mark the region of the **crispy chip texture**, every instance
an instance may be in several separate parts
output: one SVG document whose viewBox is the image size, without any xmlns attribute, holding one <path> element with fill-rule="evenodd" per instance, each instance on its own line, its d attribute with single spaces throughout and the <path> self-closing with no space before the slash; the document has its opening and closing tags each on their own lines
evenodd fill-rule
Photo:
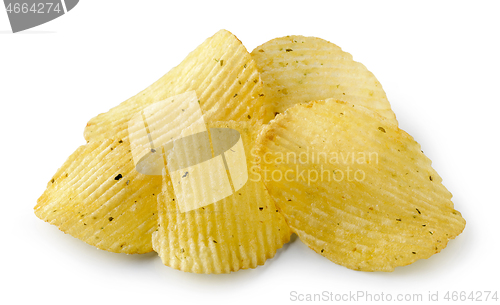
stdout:
<svg viewBox="0 0 500 305">
<path fill-rule="evenodd" d="M 298 103 L 308 102 L 314 100 L 323 100 L 331 98 L 366 107 L 377 112 L 397 124 L 396 118 L 387 99 L 386 95 L 381 85 L 372 73 L 362 64 L 353 60 L 351 55 L 343 51 L 336 45 L 320 38 L 299 36 L 287 36 L 271 40 L 254 49 L 251 54 L 256 63 L 262 79 L 266 98 L 265 103 L 267 114 L 266 120 L 278 113 L 282 113 L 288 108 Z"/>
<path fill-rule="evenodd" d="M 255 63 L 241 42 L 231 33 L 225 30 L 221 30 L 208 39 L 192 52 L 178 65 L 153 84 L 135 96 L 106 112 L 95 117 L 88 122 L 84 134 L 86 140 L 114 139 L 123 138 L 126 134 L 127 125 L 132 116 L 151 104 L 179 94 L 194 90 L 199 98 L 201 108 L 205 116 L 206 121 L 224 121 L 228 120 L 261 122 L 262 118 L 263 89 Z"/>
<path fill-rule="evenodd" d="M 157 212 L 156 197 L 161 191 L 161 176 L 146 176 L 139 173 L 135 170 L 134 163 L 130 161 L 132 157 L 128 140 L 113 140 L 93 141 L 77 149 L 68 159 L 48 183 L 46 190 L 38 200 L 34 213 L 41 219 L 57 226 L 60 230 L 101 249 L 113 252 L 131 253 L 143 253 L 152 251 L 151 234 L 155 229 L 157 221 Z"/>
<path fill-rule="evenodd" d="M 164 188 L 162 194 L 158 196 L 158 230 L 153 233 L 153 248 L 159 255 L 165 265 L 187 272 L 202 273 L 227 273 L 241 269 L 254 268 L 265 263 L 268 258 L 272 258 L 278 249 L 288 241 L 291 233 L 282 216 L 278 211 L 261 181 L 253 181 L 249 179 L 244 186 L 229 196 L 215 203 L 185 212 L 181 212 L 177 204 L 176 194 L 168 176 L 164 176 Z M 250 163 L 251 151 L 255 138 L 255 134 L 250 127 L 249 123 L 241 122 L 219 122 L 211 125 L 211 127 L 228 128 L 236 129 L 241 135 L 245 149 L 249 172 L 258 169 Z"/>
<path fill-rule="evenodd" d="M 296 105 L 277 117 L 259 133 L 257 144 L 262 179 L 290 227 L 310 248 L 336 263 L 355 270 L 370 271 L 391 271 L 396 267 L 410 264 L 419 259 L 427 258 L 443 249 L 449 240 L 460 234 L 465 226 L 465 221 L 453 205 L 450 192 L 441 183 L 442 179 L 431 166 L 431 162 L 422 152 L 419 144 L 409 135 L 397 127 L 393 122 L 364 107 L 333 100 Z"/>
<path fill-rule="evenodd" d="M 76 150 L 58 171 L 37 203 L 35 213 L 39 218 L 57 226 L 63 231 L 101 249 L 114 252 L 141 253 L 152 251 L 151 234 L 156 228 L 157 195 L 161 192 L 161 176 L 142 175 L 136 171 L 130 143 L 128 125 L 129 121 L 146 107 L 168 98 L 194 90 L 207 122 L 211 120 L 243 120 L 258 125 L 262 101 L 262 86 L 255 64 L 241 42 L 228 31 L 222 30 L 207 40 L 191 53 L 184 61 L 147 89 L 106 113 L 100 115 L 90 121 L 85 131 L 85 137 L 89 143 Z M 141 143 L 141 133 L 139 129 L 132 139 Z M 175 126 L 180 134 L 186 122 L 181 122 Z M 157 123 L 170 118 L 158 118 Z M 169 130 L 170 134 L 175 134 L 175 130 Z"/>
</svg>

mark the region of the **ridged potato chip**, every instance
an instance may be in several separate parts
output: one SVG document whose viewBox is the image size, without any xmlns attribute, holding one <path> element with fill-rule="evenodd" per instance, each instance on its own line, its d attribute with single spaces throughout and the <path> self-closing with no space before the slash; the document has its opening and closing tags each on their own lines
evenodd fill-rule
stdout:
<svg viewBox="0 0 500 305">
<path fill-rule="evenodd" d="M 158 230 L 153 233 L 153 248 L 159 255 L 165 265 L 187 272 L 202 273 L 227 273 L 241 269 L 253 268 L 264 264 L 266 260 L 273 257 L 278 249 L 288 241 L 291 233 L 283 217 L 278 211 L 261 181 L 254 181 L 250 179 L 240 188 L 235 191 L 227 197 L 214 203 L 183 212 L 178 203 L 180 199 L 173 186 L 174 180 L 170 180 L 169 175 L 164 175 L 163 193 L 158 196 Z M 248 122 L 218 122 L 210 127 L 231 128 L 236 130 L 240 133 L 244 146 L 249 173 L 258 169 L 250 163 L 251 151 L 255 141 L 255 134 Z M 214 180 L 219 180 L 215 171 L 209 171 L 206 176 Z M 234 184 L 237 173 L 228 171 Z M 226 153 L 226 161 L 231 167 L 231 159 Z M 191 170 L 183 176 L 192 175 Z"/>
<path fill-rule="evenodd" d="M 196 49 L 180 64 L 151 86 L 139 94 L 109 111 L 96 117 L 89 122 L 85 131 L 85 137 L 89 143 L 76 150 L 58 171 L 37 203 L 35 213 L 39 218 L 57 226 L 63 231 L 101 249 L 113 252 L 134 253 L 143 253 L 152 251 L 151 234 L 156 227 L 157 196 L 161 191 L 161 176 L 142 175 L 136 171 L 130 141 L 141 141 L 139 131 L 130 140 L 128 126 L 131 119 L 142 112 L 145 108 L 170 97 L 192 91 L 197 96 L 206 121 L 216 120 L 239 120 L 248 121 L 257 126 L 261 122 L 262 86 L 255 64 L 246 49 L 236 37 L 223 29 L 207 40 Z M 181 122 L 169 133 L 181 132 L 185 122 Z"/>
<path fill-rule="evenodd" d="M 271 40 L 254 49 L 251 54 L 256 63 L 264 85 L 264 92 L 266 97 L 265 104 L 268 119 L 278 113 L 282 113 L 288 108 L 296 104 L 317 100 L 323 100 L 331 98 L 366 107 L 377 112 L 397 124 L 396 119 L 382 86 L 372 73 L 362 64 L 353 60 L 351 55 L 343 51 L 336 45 L 320 38 L 299 36 L 287 36 Z"/>
<path fill-rule="evenodd" d="M 334 262 L 354 270 L 371 271 L 391 271 L 396 267 L 410 264 L 419 259 L 427 258 L 445 248 L 448 241 L 461 233 L 465 226 L 465 221 L 459 212 L 454 209 L 451 193 L 443 186 L 441 177 L 431 166 L 431 162 L 422 152 L 419 144 L 409 135 L 397 127 L 393 122 L 364 107 L 333 100 L 328 100 L 295 105 L 277 117 L 259 133 L 257 144 L 257 162 L 261 168 L 260 176 L 292 230 L 313 250 Z"/>
<path fill-rule="evenodd" d="M 155 229 L 157 221 L 157 214 L 156 197 L 161 191 L 161 176 L 148 176 L 138 173 L 135 169 L 134 163 L 130 161 L 132 157 L 128 140 L 109 140 L 93 141 L 77 149 L 68 159 L 48 183 L 46 190 L 38 200 L 35 210 L 36 216 L 45 221 L 57 226 L 62 231 L 82 240 L 87 243 L 101 249 L 113 252 L 132 253 L 143 253 L 152 251 L 151 240 L 151 234 Z"/>
<path fill-rule="evenodd" d="M 115 139 L 125 137 L 128 123 L 132 116 L 151 104 L 179 94 L 194 90 L 199 98 L 201 108 L 205 116 L 206 121 L 224 121 L 228 120 L 261 122 L 263 118 L 262 106 L 264 94 L 259 74 L 255 63 L 241 42 L 231 33 L 225 30 L 221 30 L 209 38 L 193 51 L 178 65 L 153 84 L 135 96 L 104 113 L 100 114 L 89 121 L 85 129 L 84 136 L 86 140 Z"/>
</svg>

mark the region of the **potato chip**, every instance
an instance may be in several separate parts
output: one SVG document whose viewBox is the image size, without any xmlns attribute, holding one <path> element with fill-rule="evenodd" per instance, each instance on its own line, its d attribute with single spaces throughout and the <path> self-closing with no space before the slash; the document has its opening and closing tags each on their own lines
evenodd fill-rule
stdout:
<svg viewBox="0 0 500 305">
<path fill-rule="evenodd" d="M 255 138 L 255 134 L 250 127 L 249 122 L 219 122 L 211 125 L 211 127 L 230 128 L 237 130 L 241 135 L 247 160 L 249 178 L 243 186 L 237 186 L 236 177 L 243 174 L 231 170 L 234 158 L 230 156 L 238 150 L 236 145 L 226 151 L 225 158 L 230 170 L 228 172 L 233 182 L 235 191 L 230 195 L 212 204 L 206 205 L 183 212 L 179 204 L 179 193 L 174 189 L 175 179 L 170 180 L 168 175 L 164 176 L 164 185 L 163 193 L 158 196 L 158 230 L 153 233 L 153 248 L 159 255 L 165 265 L 187 272 L 202 273 L 227 273 L 241 269 L 254 268 L 259 265 L 263 265 L 266 260 L 273 257 L 279 248 L 288 241 L 291 233 L 282 216 L 278 211 L 261 181 L 252 181 L 252 172 L 258 169 L 250 163 L 251 153 Z M 211 179 L 216 181 L 220 178 L 215 171 L 207 171 L 207 179 L 199 183 L 209 184 Z M 214 128 L 210 128 L 215 155 L 217 154 L 215 142 L 217 137 L 214 133 Z M 194 174 L 186 170 L 185 177 Z M 203 159 L 200 152 L 198 158 Z"/>
<path fill-rule="evenodd" d="M 201 108 L 206 117 L 206 122 L 222 120 L 249 121 L 261 122 L 263 113 L 261 107 L 263 98 L 263 89 L 255 63 L 241 42 L 232 34 L 224 29 L 208 39 L 192 52 L 178 65 L 153 84 L 135 96 L 106 112 L 95 117 L 88 122 L 84 134 L 86 141 L 95 140 L 124 138 L 127 133 L 127 125 L 132 116 L 151 104 L 188 91 L 195 90 L 199 99 Z"/>
<path fill-rule="evenodd" d="M 448 241 L 461 233 L 465 226 L 465 221 L 453 205 L 450 192 L 443 186 L 441 178 L 431 166 L 431 162 L 422 152 L 419 144 L 409 135 L 397 127 L 393 122 L 364 107 L 333 100 L 328 100 L 296 105 L 277 117 L 259 133 L 257 142 L 258 162 L 261 169 L 260 176 L 292 230 L 313 250 L 334 262 L 354 270 L 371 271 L 391 271 L 396 267 L 410 264 L 419 259 L 427 258 L 445 248 Z"/>
<path fill-rule="evenodd" d="M 375 77 L 364 65 L 353 60 L 351 55 L 334 44 L 319 38 L 299 36 L 287 36 L 280 38 L 273 39 L 254 49 L 251 54 L 256 63 L 263 82 L 266 99 L 265 103 L 268 115 L 272 117 L 278 113 L 282 113 L 288 108 L 298 103 L 331 98 L 366 107 L 377 112 L 397 124 L 396 118 L 387 99 L 386 95 L 381 85 Z"/>
<path fill-rule="evenodd" d="M 131 253 L 143 253 L 152 251 L 151 238 L 151 233 L 155 230 L 157 221 L 157 196 L 161 191 L 161 176 L 146 176 L 137 172 L 131 159 L 130 146 L 127 140 L 109 140 L 93 141 L 77 149 L 57 172 L 48 184 L 45 192 L 38 200 L 34 213 L 41 219 L 57 226 L 62 231 L 82 240 L 87 243 L 101 249 L 113 252 Z"/>
<path fill-rule="evenodd" d="M 136 127 L 134 137 L 129 138 L 129 122 L 137 115 L 144 115 L 144 109 L 173 97 L 194 91 L 207 123 L 214 119 L 223 120 L 242 120 L 258 124 L 261 120 L 262 87 L 255 64 L 239 40 L 232 34 L 223 30 L 208 39 L 194 51 L 179 65 L 146 90 L 104 114 L 98 116 L 90 121 L 86 129 L 85 134 L 88 144 L 79 148 L 58 171 L 44 193 L 39 199 L 34 211 L 39 218 L 57 226 L 63 231 L 101 249 L 114 252 L 141 253 L 152 251 L 151 234 L 156 227 L 157 196 L 161 191 L 161 176 L 142 175 L 137 171 L 133 160 L 136 155 L 143 156 L 140 146 L 131 147 L 132 140 L 141 143 L 141 139 L 150 136 Z M 186 122 L 180 122 L 175 129 L 170 130 L 163 135 L 172 135 L 186 127 Z M 171 119 L 165 114 L 165 118 L 156 118 L 164 112 L 150 113 L 159 122 Z"/>
</svg>

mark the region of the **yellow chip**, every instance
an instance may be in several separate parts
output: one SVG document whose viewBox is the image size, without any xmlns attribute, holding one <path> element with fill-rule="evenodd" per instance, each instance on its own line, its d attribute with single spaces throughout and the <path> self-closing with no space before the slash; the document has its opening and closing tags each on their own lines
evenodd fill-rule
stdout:
<svg viewBox="0 0 500 305">
<path fill-rule="evenodd" d="M 223 121 L 228 120 L 261 122 L 263 113 L 261 109 L 263 97 L 263 89 L 255 63 L 241 42 L 231 33 L 225 30 L 221 30 L 208 39 L 192 52 L 178 65 L 153 84 L 135 96 L 106 112 L 95 117 L 88 122 L 84 135 L 86 140 L 114 139 L 126 137 L 128 121 L 136 114 L 149 105 L 186 92 L 194 90 L 199 99 L 201 108 L 206 117 L 206 121 Z"/>
<path fill-rule="evenodd" d="M 206 121 L 216 120 L 243 120 L 258 124 L 260 119 L 262 87 L 255 64 L 241 42 L 232 34 L 223 30 L 208 39 L 196 49 L 179 65 L 146 90 L 104 114 L 98 116 L 90 121 L 85 132 L 88 144 L 79 148 L 58 171 L 39 200 L 34 212 L 39 218 L 57 226 L 63 231 L 101 249 L 114 252 L 141 253 L 152 251 L 151 234 L 156 226 L 157 196 L 161 189 L 161 176 L 143 175 L 136 171 L 137 158 L 145 157 L 144 147 L 151 133 L 165 130 L 153 130 L 156 125 L 149 125 L 149 131 L 145 129 L 141 117 L 147 120 L 152 117 L 154 123 L 161 123 L 171 119 L 165 111 L 153 111 L 146 112 L 147 105 L 153 107 L 175 96 L 196 96 Z M 175 123 L 171 121 L 169 127 L 176 127 L 164 132 L 162 136 L 179 134 L 186 126 L 186 122 Z M 133 129 L 133 135 L 129 137 L 129 128 Z M 186 109 L 173 109 L 180 112 Z"/>
<path fill-rule="evenodd" d="M 287 36 L 280 38 L 273 39 L 254 49 L 251 54 L 256 63 L 264 85 L 264 91 L 266 98 L 265 104 L 267 109 L 268 119 L 278 113 L 282 113 L 288 108 L 298 103 L 308 102 L 314 100 L 323 100 L 331 98 L 366 107 L 377 112 L 397 124 L 396 118 L 391 109 L 389 102 L 381 85 L 375 77 L 364 65 L 353 60 L 351 55 L 334 44 L 319 38 L 299 36 Z"/>
<path fill-rule="evenodd" d="M 252 156 L 251 151 L 255 138 L 249 124 L 244 122 L 213 123 L 210 127 L 229 128 L 237 130 L 241 136 L 246 156 L 243 160 L 249 173 L 240 171 L 231 171 L 241 154 L 237 144 L 226 150 L 224 154 L 229 168 L 227 173 L 231 178 L 234 190 L 232 194 L 214 203 L 185 210 L 178 202 L 183 198 L 175 187 L 176 179 L 165 176 L 163 193 L 158 196 L 158 230 L 153 235 L 153 248 L 159 255 L 165 265 L 187 272 L 202 273 L 227 273 L 241 269 L 255 268 L 274 256 L 277 250 L 288 241 L 291 233 L 282 216 L 278 211 L 261 181 L 252 181 L 252 172 L 256 170 L 249 161 Z M 214 169 L 215 164 L 208 164 L 206 175 L 209 179 L 203 179 L 200 184 L 209 184 L 211 180 L 220 181 L 220 173 Z M 217 155 L 215 130 L 211 128 L 211 136 L 215 154 Z M 193 166 L 182 175 L 187 179 L 193 175 Z M 250 178 L 243 185 L 237 182 L 239 177 L 246 177 Z M 200 153 L 195 157 L 199 160 L 204 159 Z M 185 156 L 185 161 L 193 156 Z M 190 182 L 196 185 L 196 179 Z"/>
<path fill-rule="evenodd" d="M 143 253 L 152 251 L 151 234 L 155 229 L 157 221 L 157 202 L 156 197 L 161 191 L 161 176 L 145 176 L 136 171 L 133 162 L 129 161 L 131 157 L 129 140 L 114 140 L 94 141 L 77 149 L 56 173 L 48 184 L 45 192 L 38 200 L 34 213 L 41 219 L 57 226 L 60 230 L 101 249 L 113 252 L 131 253 Z"/>
<path fill-rule="evenodd" d="M 459 212 L 455 210 L 451 199 L 452 195 L 441 183 L 442 179 L 431 166 L 431 162 L 422 152 L 419 144 L 409 135 L 400 129 L 389 120 L 366 108 L 332 100 L 296 105 L 277 117 L 260 132 L 257 142 L 261 178 L 293 231 L 312 249 L 336 263 L 355 270 L 370 271 L 391 271 L 396 267 L 410 264 L 419 259 L 427 258 L 443 249 L 449 240 L 460 234 L 465 226 L 465 221 Z"/>
</svg>

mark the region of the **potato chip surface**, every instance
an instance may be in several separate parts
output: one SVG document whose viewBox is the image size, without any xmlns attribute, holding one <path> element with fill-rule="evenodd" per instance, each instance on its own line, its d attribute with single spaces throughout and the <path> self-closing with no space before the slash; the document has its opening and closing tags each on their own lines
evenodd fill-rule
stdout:
<svg viewBox="0 0 500 305">
<path fill-rule="evenodd" d="M 48 183 L 46 190 L 38 200 L 35 210 L 36 216 L 45 221 L 55 225 L 62 231 L 82 240 L 87 243 L 103 250 L 132 254 L 137 253 L 144 253 L 152 251 L 151 240 L 151 234 L 155 230 L 157 221 L 157 196 L 161 191 L 161 176 L 147 176 L 137 172 L 131 159 L 130 146 L 127 139 L 116 140 L 93 141 L 77 149 L 68 159 Z"/>
<path fill-rule="evenodd" d="M 450 192 L 441 183 L 442 179 L 431 166 L 431 162 L 422 152 L 419 144 L 409 135 L 397 127 L 393 122 L 364 107 L 333 100 L 296 105 L 274 119 L 258 136 L 257 147 L 262 179 L 290 227 L 310 248 L 334 262 L 354 270 L 371 271 L 392 271 L 396 267 L 410 264 L 419 259 L 427 258 L 443 249 L 451 239 L 460 234 L 465 226 L 465 221 L 453 205 Z"/>
<path fill-rule="evenodd" d="M 185 211 L 179 204 L 179 191 L 173 187 L 177 180 L 171 178 L 172 174 L 164 176 L 163 193 L 158 196 L 158 229 L 153 235 L 153 248 L 159 255 L 165 265 L 184 271 L 198 273 L 227 273 L 241 269 L 255 268 L 274 256 L 277 250 L 288 241 L 291 233 L 283 217 L 278 211 L 261 181 L 252 181 L 252 172 L 258 169 L 250 163 L 251 152 L 255 139 L 255 133 L 248 122 L 220 122 L 211 124 L 211 135 L 215 150 L 217 137 L 213 127 L 237 130 L 241 136 L 245 151 L 243 155 L 246 169 L 249 173 L 247 182 L 237 187 L 237 177 L 244 177 L 243 173 L 231 171 L 235 162 L 231 161 L 231 155 L 239 150 L 237 144 L 225 151 L 225 158 L 229 168 L 227 173 L 231 178 L 234 189 L 232 194 L 214 203 L 192 208 Z M 212 180 L 220 181 L 220 172 L 214 170 L 215 165 L 211 164 L 206 170 L 208 179 L 199 182 L 199 184 L 207 184 Z M 187 179 L 194 173 L 186 169 L 182 178 Z M 191 180 L 195 185 L 197 180 Z M 187 156 L 183 160 L 193 157 Z"/>
<path fill-rule="evenodd" d="M 323 100 L 331 98 L 363 106 L 377 112 L 397 124 L 396 119 L 382 86 L 372 73 L 362 64 L 353 60 L 351 55 L 343 51 L 336 45 L 320 38 L 299 36 L 287 36 L 271 40 L 254 49 L 251 54 L 256 63 L 264 85 L 265 103 L 267 113 L 266 120 L 272 118 L 278 113 L 282 113 L 288 108 L 298 103 L 308 102 L 314 100 Z"/>
</svg>

